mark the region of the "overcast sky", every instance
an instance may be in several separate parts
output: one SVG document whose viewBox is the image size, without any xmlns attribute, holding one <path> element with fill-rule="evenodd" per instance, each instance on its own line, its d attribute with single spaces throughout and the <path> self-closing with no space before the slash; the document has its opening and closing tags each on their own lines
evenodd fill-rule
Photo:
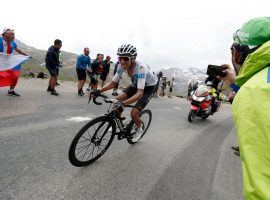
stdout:
<svg viewBox="0 0 270 200">
<path fill-rule="evenodd" d="M 88 46 L 91 50 L 90 56 L 94 58 L 96 54 L 100 52 L 106 55 L 111 55 L 114 61 L 116 60 L 116 53 L 118 46 L 124 43 L 130 43 L 136 45 L 138 52 L 138 59 L 147 63 L 155 70 L 171 67 L 178 67 L 182 68 L 191 67 L 205 68 L 209 63 L 214 64 L 230 63 L 230 46 L 232 42 L 232 34 L 246 21 L 254 17 L 269 16 L 270 0 L 225 0 L 221 1 L 215 0 L 190 0 L 186 1 L 174 0 L 156 1 L 158 0 L 136 0 L 132 1 L 126 0 L 100 0 L 96 1 L 88 0 L 64 1 L 48 0 L 44 1 L 40 0 L 13 0 L 11 1 L 1 1 L 1 16 L 0 29 L 7 27 L 11 27 L 15 30 L 16 38 L 27 44 L 40 49 L 47 49 L 57 37 L 63 41 L 63 50 L 81 54 L 83 47 Z"/>
</svg>

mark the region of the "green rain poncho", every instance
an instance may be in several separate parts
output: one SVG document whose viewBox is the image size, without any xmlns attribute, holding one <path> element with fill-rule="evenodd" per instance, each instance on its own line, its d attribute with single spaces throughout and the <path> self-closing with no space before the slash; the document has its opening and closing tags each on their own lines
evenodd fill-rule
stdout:
<svg viewBox="0 0 270 200">
<path fill-rule="evenodd" d="M 236 82 L 241 88 L 234 99 L 233 106 L 233 112 L 235 124 L 237 131 L 238 139 L 240 150 L 240 156 L 242 164 L 243 176 L 243 192 L 245 200 L 270 200 L 270 41 L 265 43 L 258 49 L 247 57 L 237 77 Z"/>
</svg>

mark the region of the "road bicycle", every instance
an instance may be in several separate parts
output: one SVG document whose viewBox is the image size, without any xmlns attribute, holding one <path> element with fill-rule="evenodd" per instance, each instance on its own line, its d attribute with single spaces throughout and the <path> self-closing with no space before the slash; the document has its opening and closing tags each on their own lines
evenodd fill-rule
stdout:
<svg viewBox="0 0 270 200">
<path fill-rule="evenodd" d="M 115 104 L 116 106 L 118 101 L 115 99 L 111 99 L 107 96 L 103 94 L 99 94 L 93 98 L 93 102 L 98 105 L 103 104 L 97 101 L 96 102 L 97 97 L 102 97 L 105 103 L 110 104 L 107 112 L 105 115 L 97 117 L 89 122 L 84 126 L 80 130 L 76 135 L 73 140 L 70 146 L 69 153 L 69 159 L 72 165 L 79 167 L 85 166 L 90 164 L 94 162 L 98 159 L 105 153 L 112 143 L 116 135 L 118 140 L 126 139 L 129 144 L 134 144 L 138 142 L 144 136 L 148 129 L 151 123 L 152 117 L 152 113 L 149 109 L 143 110 L 140 114 L 142 124 L 143 132 L 142 136 L 136 141 L 131 140 L 136 132 L 136 125 L 132 119 L 126 125 L 124 122 L 126 118 L 119 116 L 115 110 Z M 125 106 L 129 108 L 135 108 L 131 105 Z M 91 95 L 89 96 L 89 103 L 91 99 Z"/>
</svg>

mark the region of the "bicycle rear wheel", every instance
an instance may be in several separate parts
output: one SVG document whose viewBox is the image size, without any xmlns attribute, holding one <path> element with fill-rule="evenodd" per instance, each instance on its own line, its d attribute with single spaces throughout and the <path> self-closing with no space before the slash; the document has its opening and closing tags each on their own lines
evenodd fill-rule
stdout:
<svg viewBox="0 0 270 200">
<path fill-rule="evenodd" d="M 141 121 L 142 123 L 143 133 L 141 137 L 138 141 L 134 142 L 132 140 L 132 135 L 134 135 L 136 131 L 136 125 L 133 120 L 131 121 L 129 127 L 130 125 L 131 129 L 130 133 L 131 137 L 127 137 L 127 140 L 129 144 L 134 144 L 141 140 L 142 137 L 144 136 L 148 129 L 151 123 L 152 117 L 152 112 L 149 110 L 143 110 L 140 114 Z"/>
<path fill-rule="evenodd" d="M 114 139 L 116 126 L 114 122 L 109 120 L 106 116 L 102 116 L 94 119 L 85 125 L 77 134 L 74 138 L 71 144 L 69 151 L 69 159 L 72 165 L 79 167 L 85 166 L 91 164 L 103 155 L 109 147 Z"/>
</svg>

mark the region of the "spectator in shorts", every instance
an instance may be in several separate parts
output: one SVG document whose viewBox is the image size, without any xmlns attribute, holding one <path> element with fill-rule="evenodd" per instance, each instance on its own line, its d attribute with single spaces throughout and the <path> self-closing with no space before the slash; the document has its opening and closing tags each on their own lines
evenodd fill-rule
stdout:
<svg viewBox="0 0 270 200">
<path fill-rule="evenodd" d="M 110 56 L 106 56 L 106 59 L 104 60 L 102 65 L 103 67 L 102 71 L 100 75 L 100 79 L 102 80 L 101 86 L 102 88 L 105 84 L 105 82 L 109 73 L 110 69 L 110 65 L 111 61 L 110 62 L 111 57 Z"/>
<path fill-rule="evenodd" d="M 84 53 L 82 54 L 77 57 L 76 69 L 78 80 L 78 95 L 80 96 L 84 96 L 83 87 L 86 81 L 86 71 L 92 72 L 90 71 L 92 70 L 88 67 L 91 67 L 91 58 L 89 56 L 90 51 L 88 47 L 84 48 Z"/>
<path fill-rule="evenodd" d="M 160 96 L 162 96 L 162 98 L 165 94 L 166 87 L 168 82 L 165 80 L 167 79 L 164 75 L 161 80 L 161 89 Z"/>
<path fill-rule="evenodd" d="M 98 76 L 101 72 L 102 62 L 101 63 L 102 58 L 102 54 L 97 54 L 97 56 L 95 60 L 91 63 L 91 72 L 87 72 L 90 79 L 89 88 L 87 89 L 88 91 L 96 89 L 98 85 Z"/>
<path fill-rule="evenodd" d="M 15 53 L 13 52 L 15 51 L 20 54 L 23 55 L 28 56 L 28 55 L 18 48 L 17 45 L 14 40 L 15 38 L 15 33 L 13 29 L 9 28 L 5 28 L 3 31 L 2 36 L 0 36 L 0 53 L 11 54 Z M 8 91 L 8 95 L 11 96 L 19 97 L 21 96 L 17 93 L 14 90 L 17 84 L 18 78 L 15 78 L 14 81 L 13 80 L 11 84 L 9 84 L 10 88 Z M 20 65 L 16 67 L 20 68 Z"/>
<path fill-rule="evenodd" d="M 45 60 L 46 66 L 49 72 L 51 77 L 49 80 L 48 88 L 47 91 L 52 93 L 50 94 L 52 95 L 58 96 L 60 94 L 56 92 L 55 88 L 59 72 L 60 64 L 59 56 L 60 54 L 60 50 L 62 46 L 62 41 L 58 39 L 57 38 L 54 42 L 54 45 L 53 45 L 48 49 Z"/>
<path fill-rule="evenodd" d="M 162 71 L 161 70 L 157 76 L 158 77 L 158 81 L 155 88 L 153 95 L 154 98 L 158 98 L 158 94 L 157 94 L 160 83 L 160 81 L 163 75 Z"/>
<path fill-rule="evenodd" d="M 171 81 L 169 81 L 169 92 L 168 97 L 171 98 L 173 98 L 171 96 L 172 92 L 172 88 L 175 86 L 173 86 L 174 82 L 174 78 L 173 77 Z"/>
<path fill-rule="evenodd" d="M 113 93 L 111 94 L 114 96 L 118 96 L 117 90 L 119 85 L 119 82 L 118 82 L 113 89 Z M 115 64 L 114 71 L 114 76 L 116 74 L 118 66 L 119 66 L 119 62 L 118 60 Z"/>
</svg>

